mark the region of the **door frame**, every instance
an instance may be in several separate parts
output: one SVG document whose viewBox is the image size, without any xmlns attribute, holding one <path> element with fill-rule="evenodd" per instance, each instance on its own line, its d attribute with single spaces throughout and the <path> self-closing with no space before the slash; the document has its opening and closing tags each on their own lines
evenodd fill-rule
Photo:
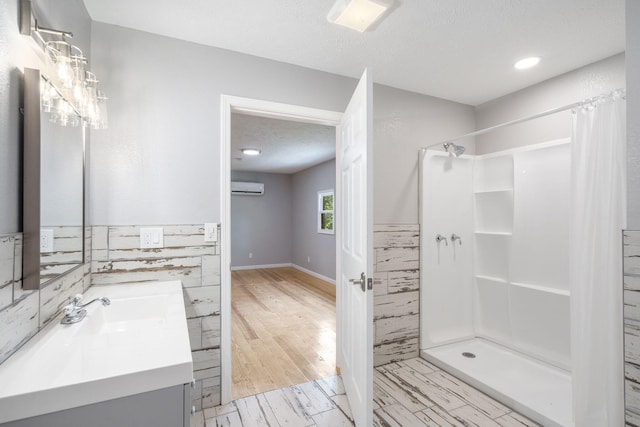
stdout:
<svg viewBox="0 0 640 427">
<path fill-rule="evenodd" d="M 220 169 L 220 205 L 221 211 L 220 262 L 221 269 L 220 296 L 220 329 L 221 333 L 220 344 L 220 373 L 221 403 L 225 404 L 231 401 L 232 380 L 231 333 L 231 253 L 231 229 L 230 225 L 231 213 L 231 113 L 239 113 L 262 117 L 279 119 L 332 126 L 336 127 L 336 151 L 339 147 L 340 123 L 343 113 L 334 111 L 311 108 L 302 106 L 234 96 L 222 94 L 221 99 L 221 117 L 220 136 L 221 146 Z M 336 250 L 336 277 L 340 277 L 340 260 L 339 254 Z M 339 172 L 336 167 L 336 192 L 333 200 L 339 200 L 338 187 Z M 340 326 L 337 321 L 335 334 L 339 334 Z M 339 228 L 336 228 L 336 246 L 339 241 L 338 236 Z M 340 225 L 340 219 L 336 216 L 335 223 Z M 336 354 L 338 354 L 338 340 L 336 339 Z M 339 300 L 336 307 L 339 311 Z M 333 215 L 338 215 L 338 209 Z"/>
</svg>

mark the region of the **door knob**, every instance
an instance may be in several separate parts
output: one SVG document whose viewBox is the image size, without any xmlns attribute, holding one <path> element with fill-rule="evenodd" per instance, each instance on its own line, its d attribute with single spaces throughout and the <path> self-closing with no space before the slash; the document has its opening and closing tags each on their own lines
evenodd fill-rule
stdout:
<svg viewBox="0 0 640 427">
<path fill-rule="evenodd" d="M 365 291 L 366 281 L 366 277 L 364 272 L 362 272 L 360 278 L 361 279 L 349 279 L 349 282 L 355 285 L 360 285 L 363 292 Z"/>
</svg>

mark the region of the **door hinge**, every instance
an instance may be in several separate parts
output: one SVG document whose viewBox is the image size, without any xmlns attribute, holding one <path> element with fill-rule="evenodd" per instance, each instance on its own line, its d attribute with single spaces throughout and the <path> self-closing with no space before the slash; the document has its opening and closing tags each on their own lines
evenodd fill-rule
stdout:
<svg viewBox="0 0 640 427">
<path fill-rule="evenodd" d="M 368 290 L 372 290 L 373 288 L 373 280 L 372 278 L 368 278 L 367 281 L 367 288 Z"/>
</svg>

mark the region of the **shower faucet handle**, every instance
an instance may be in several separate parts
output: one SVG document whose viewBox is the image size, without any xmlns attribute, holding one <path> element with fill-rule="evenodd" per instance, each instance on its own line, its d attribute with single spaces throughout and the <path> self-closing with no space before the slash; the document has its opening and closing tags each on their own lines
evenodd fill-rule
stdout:
<svg viewBox="0 0 640 427">
<path fill-rule="evenodd" d="M 443 240 L 448 247 L 448 242 L 446 237 L 442 236 L 441 234 L 437 234 L 435 239 L 438 244 Z"/>
<path fill-rule="evenodd" d="M 459 236 L 454 233 L 454 234 L 451 235 L 451 238 L 452 244 L 456 245 L 455 244 L 456 240 L 458 241 L 460 245 L 462 245 L 462 241 L 460 236 Z"/>
</svg>

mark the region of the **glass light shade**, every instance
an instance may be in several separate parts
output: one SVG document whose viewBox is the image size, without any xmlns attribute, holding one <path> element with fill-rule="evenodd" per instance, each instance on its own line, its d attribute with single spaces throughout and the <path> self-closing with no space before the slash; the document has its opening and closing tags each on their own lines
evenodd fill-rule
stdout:
<svg viewBox="0 0 640 427">
<path fill-rule="evenodd" d="M 71 45 L 65 41 L 50 41 L 45 44 L 45 59 L 49 74 L 49 78 L 53 79 L 58 86 L 64 88 L 70 88 L 73 80 L 73 72 L 71 63 L 72 51 Z"/>
<path fill-rule="evenodd" d="M 87 60 L 79 48 L 71 45 L 65 41 L 50 41 L 45 44 L 45 65 L 47 80 L 42 86 L 41 97 L 41 107 L 44 112 L 50 113 L 50 121 L 63 126 L 78 126 L 83 120 L 94 129 L 105 129 L 107 125 L 106 95 L 96 88 L 99 82 L 95 74 L 87 70 Z"/>
<path fill-rule="evenodd" d="M 97 125 L 96 129 L 106 129 L 108 126 L 107 103 L 106 102 L 108 98 L 103 91 L 99 90 L 97 92 L 97 101 L 98 112 L 97 110 L 98 116 Z"/>
<path fill-rule="evenodd" d="M 66 96 L 76 107 L 83 114 L 86 101 L 85 83 L 86 75 L 86 68 L 85 70 L 86 59 L 83 55 L 81 50 L 75 46 L 72 46 L 71 67 L 73 75 L 71 85 Z"/>
</svg>

